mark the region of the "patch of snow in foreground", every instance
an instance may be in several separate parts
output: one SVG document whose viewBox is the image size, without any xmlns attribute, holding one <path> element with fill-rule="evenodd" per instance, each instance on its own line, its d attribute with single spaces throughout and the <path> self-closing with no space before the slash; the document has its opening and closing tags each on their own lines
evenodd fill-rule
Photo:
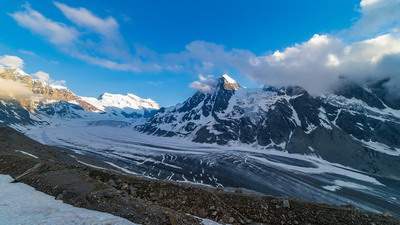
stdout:
<svg viewBox="0 0 400 225">
<path fill-rule="evenodd" d="M 37 159 L 40 158 L 30 153 L 24 151 L 18 150 L 15 151 L 18 152 L 19 152 L 25 155 L 29 156 L 33 158 Z"/>
<path fill-rule="evenodd" d="M 202 225 L 223 225 L 219 223 L 209 219 L 203 218 L 198 217 L 193 215 L 188 214 L 186 215 L 192 216 L 197 219 L 199 219 Z M 225 225 L 229 225 L 231 224 L 227 224 Z"/>
<path fill-rule="evenodd" d="M 113 215 L 96 211 L 79 208 L 66 204 L 61 201 L 57 200 L 53 197 L 38 191 L 28 185 L 20 183 L 10 183 L 13 179 L 7 175 L 0 175 L 0 225 L 30 225 L 34 224 L 47 225 L 52 225 L 56 224 L 61 225 L 116 225 L 135 225 L 127 220 Z"/>
<path fill-rule="evenodd" d="M 202 225 L 221 225 L 221 224 L 211 220 L 207 219 L 202 219 L 202 222 L 201 220 Z"/>
</svg>

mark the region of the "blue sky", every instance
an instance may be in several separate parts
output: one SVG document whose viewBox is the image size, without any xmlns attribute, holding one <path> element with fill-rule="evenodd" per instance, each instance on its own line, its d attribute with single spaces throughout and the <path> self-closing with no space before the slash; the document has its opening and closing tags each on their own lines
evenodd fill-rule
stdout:
<svg viewBox="0 0 400 225">
<path fill-rule="evenodd" d="M 362 6 L 358 0 L 348 0 L 322 1 L 308 0 L 296 1 L 292 0 L 270 1 L 259 0 L 249 1 L 214 0 L 194 1 L 179 0 L 175 1 L 138 0 L 90 1 L 38 1 L 0 0 L 0 24 L 2 32 L 0 36 L 0 55 L 16 55 L 24 60 L 24 69 L 31 73 L 41 70 L 49 73 L 54 80 L 65 80 L 68 87 L 78 94 L 84 96 L 97 96 L 103 92 L 122 93 L 134 93 L 143 97 L 149 97 L 164 105 L 172 105 L 185 99 L 194 92 L 190 85 L 200 74 L 217 76 L 224 72 L 228 72 L 245 86 L 254 87 L 267 83 L 266 79 L 257 79 L 259 72 L 248 68 L 243 69 L 241 58 L 252 58 L 271 55 L 277 50 L 284 52 L 287 47 L 300 46 L 313 38 L 315 34 L 326 34 L 341 39 L 348 40 L 374 37 L 387 31 L 379 29 L 360 35 L 351 35 L 351 29 L 363 23 L 371 9 Z M 384 29 L 392 29 L 398 24 L 389 23 Z M 347 38 L 342 38 L 344 31 Z M 357 30 L 357 34 L 364 33 Z"/>
</svg>

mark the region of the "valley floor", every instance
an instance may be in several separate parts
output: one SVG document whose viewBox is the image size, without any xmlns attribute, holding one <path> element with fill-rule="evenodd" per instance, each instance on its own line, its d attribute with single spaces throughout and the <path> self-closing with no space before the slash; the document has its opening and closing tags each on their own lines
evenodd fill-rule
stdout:
<svg viewBox="0 0 400 225">
<path fill-rule="evenodd" d="M 52 126 L 34 127 L 23 130 L 26 135 L 46 145 L 58 146 L 73 150 L 75 154 L 81 158 L 96 158 L 96 167 L 109 168 L 129 174 L 170 181 L 216 187 L 224 187 L 225 190 L 239 188 L 268 195 L 293 198 L 334 205 L 351 205 L 361 209 L 377 213 L 389 213 L 400 218 L 400 181 L 370 174 L 348 167 L 323 160 L 316 155 L 291 154 L 272 148 L 262 148 L 255 146 L 236 145 L 224 146 L 194 143 L 188 140 L 171 137 L 159 137 L 141 134 L 136 131 L 130 126 L 120 127 L 93 125 L 86 121 L 75 121 Z M 79 160 L 81 165 L 91 165 L 90 160 Z"/>
<path fill-rule="evenodd" d="M 69 150 L 40 144 L 9 128 L 0 128 L 0 174 L 10 174 L 15 180 L 32 186 L 37 190 L 56 197 L 66 203 L 78 207 L 105 212 L 121 217 L 138 224 L 169 224 L 173 225 L 202 224 L 214 224 L 218 222 L 222 224 L 362 224 L 400 224 L 397 220 L 385 215 L 361 212 L 352 207 L 339 207 L 322 204 L 310 203 L 292 199 L 272 197 L 253 193 L 241 193 L 247 191 L 235 188 L 233 192 L 227 192 L 220 188 L 214 188 L 186 183 L 178 183 L 170 181 L 162 181 L 129 174 L 134 172 L 111 162 L 107 163 L 87 154 L 78 154 Z"/>
</svg>

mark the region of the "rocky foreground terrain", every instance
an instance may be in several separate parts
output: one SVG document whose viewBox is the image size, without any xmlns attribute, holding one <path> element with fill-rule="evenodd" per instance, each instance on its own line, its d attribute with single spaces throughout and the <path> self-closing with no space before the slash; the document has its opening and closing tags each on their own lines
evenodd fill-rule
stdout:
<svg viewBox="0 0 400 225">
<path fill-rule="evenodd" d="M 124 173 L 123 169 L 117 172 L 114 167 L 87 156 L 76 154 L 68 150 L 59 148 L 42 145 L 32 140 L 10 128 L 2 127 L 0 131 L 0 173 L 12 175 L 16 181 L 26 183 L 71 205 L 110 213 L 140 224 L 206 224 L 207 219 L 223 224 L 370 224 L 400 224 L 397 220 L 386 214 L 372 214 L 359 211 L 350 206 L 339 207 L 305 202 L 299 200 L 276 198 L 253 193 L 248 193 L 244 190 L 238 189 L 228 192 L 224 190 L 189 184 L 162 181 L 135 176 Z"/>
</svg>

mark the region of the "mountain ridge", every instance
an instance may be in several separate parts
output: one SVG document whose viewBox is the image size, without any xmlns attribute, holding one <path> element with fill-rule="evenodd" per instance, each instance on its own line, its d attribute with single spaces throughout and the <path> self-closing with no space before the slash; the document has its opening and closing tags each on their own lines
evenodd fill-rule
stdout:
<svg viewBox="0 0 400 225">
<path fill-rule="evenodd" d="M 144 99 L 133 94 L 129 94 L 125 96 L 116 94 L 105 93 L 106 101 L 102 102 L 94 98 L 79 96 L 66 87 L 58 85 L 53 85 L 48 82 L 38 79 L 34 79 L 33 76 L 25 72 L 21 69 L 2 67 L 0 69 L 0 79 L 6 82 L 9 87 L 1 93 L 0 98 L 3 99 L 0 103 L 1 112 L 0 113 L 0 123 L 12 125 L 41 123 L 49 120 L 43 117 L 52 117 L 56 115 L 60 118 L 65 117 L 65 119 L 87 117 L 91 115 L 96 118 L 99 116 L 95 114 L 108 114 L 116 119 L 124 120 L 129 118 L 148 117 L 152 115 L 159 107 L 158 103 L 150 99 Z M 112 97 L 122 97 L 122 102 L 114 101 Z"/>
<path fill-rule="evenodd" d="M 330 161 L 353 167 L 368 172 L 399 178 L 400 174 L 396 169 L 396 164 L 399 163 L 400 143 L 400 111 L 390 107 L 374 93 L 378 90 L 369 89 L 360 86 L 353 82 L 347 81 L 330 95 L 312 96 L 304 89 L 300 87 L 285 87 L 281 88 L 267 87 L 260 89 L 225 89 L 225 79 L 221 76 L 214 91 L 210 93 L 197 92 L 181 104 L 168 108 L 163 108 L 144 124 L 136 127 L 139 131 L 150 135 L 186 138 L 195 142 L 234 146 L 243 144 L 265 149 L 272 148 L 292 153 L 316 155 Z"/>
</svg>

